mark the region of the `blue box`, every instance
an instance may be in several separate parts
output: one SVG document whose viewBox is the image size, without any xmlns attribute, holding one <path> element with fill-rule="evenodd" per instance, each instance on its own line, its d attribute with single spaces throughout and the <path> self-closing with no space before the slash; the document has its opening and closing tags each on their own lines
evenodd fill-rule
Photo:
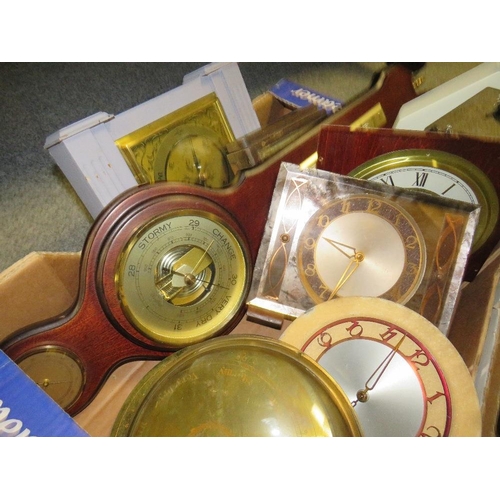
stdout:
<svg viewBox="0 0 500 500">
<path fill-rule="evenodd" d="M 272 87 L 269 91 L 276 98 L 288 106 L 294 108 L 298 108 L 313 104 L 322 109 L 326 110 L 328 114 L 332 114 L 340 110 L 343 106 L 343 102 L 337 99 L 320 93 L 308 87 L 303 86 L 287 79 L 282 79 Z"/>
<path fill-rule="evenodd" d="M 0 437 L 23 437 L 27 436 L 50 437 L 88 437 L 87 433 L 56 403 L 23 372 L 4 352 L 0 350 Z"/>
</svg>

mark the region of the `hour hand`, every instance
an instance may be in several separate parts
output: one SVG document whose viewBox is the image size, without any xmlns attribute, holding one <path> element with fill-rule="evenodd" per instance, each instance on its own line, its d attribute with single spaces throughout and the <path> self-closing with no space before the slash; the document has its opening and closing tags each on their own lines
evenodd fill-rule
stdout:
<svg viewBox="0 0 500 500">
<path fill-rule="evenodd" d="M 324 237 L 323 238 L 323 239 L 333 246 L 336 249 L 348 258 L 350 259 L 355 257 L 357 253 L 355 248 L 351 246 L 331 239 Z"/>
</svg>

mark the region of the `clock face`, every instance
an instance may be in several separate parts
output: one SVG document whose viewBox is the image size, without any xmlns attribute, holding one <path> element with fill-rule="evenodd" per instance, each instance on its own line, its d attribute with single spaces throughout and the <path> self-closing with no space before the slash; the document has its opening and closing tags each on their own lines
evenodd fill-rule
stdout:
<svg viewBox="0 0 500 500">
<path fill-rule="evenodd" d="M 283 164 L 277 181 L 266 228 L 258 254 L 248 304 L 249 318 L 280 328 L 283 319 L 295 319 L 316 304 L 336 298 L 352 296 L 379 297 L 403 304 L 418 312 L 435 324 L 446 334 L 456 300 L 479 211 L 476 205 L 436 196 L 423 190 L 412 190 L 318 170 L 304 171 L 292 164 Z"/>
<path fill-rule="evenodd" d="M 475 204 L 481 206 L 481 211 L 476 231 L 474 237 L 473 251 L 482 246 L 491 234 L 497 223 L 499 211 L 499 202 L 494 186 L 488 177 L 480 169 L 470 162 L 458 156 L 441 151 L 425 150 L 401 150 L 379 156 L 364 163 L 350 172 L 351 176 L 383 183 L 387 185 L 413 189 L 425 190 L 450 199 Z"/>
<path fill-rule="evenodd" d="M 316 303 L 338 296 L 382 296 L 404 304 L 416 291 L 423 277 L 426 257 L 425 242 L 418 225 L 407 212 L 400 207 L 378 196 L 354 195 L 334 201 L 319 209 L 309 220 L 302 231 L 298 245 L 298 268 L 302 271 L 300 275 L 306 290 Z"/>
<path fill-rule="evenodd" d="M 413 166 L 394 168 L 386 171 L 369 177 L 370 180 L 379 181 L 394 186 L 417 189 L 424 189 L 446 197 L 470 203 L 477 204 L 479 200 L 473 189 L 461 178 L 450 172 L 436 168 L 417 165 Z"/>
<path fill-rule="evenodd" d="M 206 186 L 213 188 L 221 188 L 230 184 L 233 175 L 221 146 L 218 141 L 207 134 L 203 135 L 192 135 L 188 134 L 179 139 L 171 148 L 166 158 L 164 166 L 157 168 L 157 179 L 162 180 L 184 182 Z"/>
<path fill-rule="evenodd" d="M 340 298 L 320 304 L 293 322 L 281 336 L 281 340 L 297 347 L 317 361 L 341 386 L 356 412 L 365 436 L 439 436 L 479 435 L 481 424 L 479 406 L 471 377 L 461 357 L 441 332 L 421 316 L 401 305 L 378 298 Z"/>
</svg>

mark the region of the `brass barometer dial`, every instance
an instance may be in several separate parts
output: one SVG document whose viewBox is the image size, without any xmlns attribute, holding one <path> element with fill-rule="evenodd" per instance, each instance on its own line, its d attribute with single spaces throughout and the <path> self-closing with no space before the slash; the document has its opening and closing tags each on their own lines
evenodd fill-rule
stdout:
<svg viewBox="0 0 500 500">
<path fill-rule="evenodd" d="M 223 327 L 241 305 L 247 284 L 247 257 L 237 236 L 216 216 L 198 210 L 182 209 L 160 216 L 143 225 L 132 237 L 124 249 L 119 261 L 116 274 L 116 287 L 121 306 L 127 318 L 140 332 L 153 341 L 173 347 L 181 347 L 211 337 Z"/>
<path fill-rule="evenodd" d="M 19 367 L 43 390 L 57 403 L 64 409 L 70 407 L 81 393 L 85 380 L 84 370 L 80 362 L 76 356 L 68 350 L 60 347 L 52 346 L 44 346 L 28 352 L 18 361 Z"/>
</svg>

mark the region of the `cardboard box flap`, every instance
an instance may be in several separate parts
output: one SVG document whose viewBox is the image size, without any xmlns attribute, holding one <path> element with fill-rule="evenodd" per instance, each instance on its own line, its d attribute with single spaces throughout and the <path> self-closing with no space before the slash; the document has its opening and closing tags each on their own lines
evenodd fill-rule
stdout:
<svg viewBox="0 0 500 500">
<path fill-rule="evenodd" d="M 28 325 L 54 317 L 69 309 L 76 299 L 78 289 L 80 253 L 64 253 L 32 252 L 0 274 L 0 303 L 2 307 L 2 321 L 0 325 L 0 342 L 4 341 L 10 334 Z"/>
</svg>

